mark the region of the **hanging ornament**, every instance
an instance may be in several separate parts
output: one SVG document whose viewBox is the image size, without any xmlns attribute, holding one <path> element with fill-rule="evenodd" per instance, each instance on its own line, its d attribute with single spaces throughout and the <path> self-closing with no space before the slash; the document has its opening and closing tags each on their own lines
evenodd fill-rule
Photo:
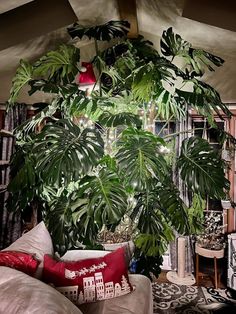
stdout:
<svg viewBox="0 0 236 314">
<path fill-rule="evenodd" d="M 79 89 L 86 91 L 88 94 L 89 95 L 94 87 L 94 85 L 96 82 L 96 78 L 93 70 L 93 66 L 92 63 L 86 62 L 82 62 L 80 70 L 75 79 L 76 84 L 80 85 L 79 86 Z"/>
</svg>

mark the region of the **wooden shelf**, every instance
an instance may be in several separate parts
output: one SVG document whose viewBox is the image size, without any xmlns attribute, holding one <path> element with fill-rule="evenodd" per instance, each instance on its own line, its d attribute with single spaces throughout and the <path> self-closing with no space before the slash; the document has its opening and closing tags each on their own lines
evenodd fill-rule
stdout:
<svg viewBox="0 0 236 314">
<path fill-rule="evenodd" d="M 10 161 L 8 160 L 0 160 L 0 166 L 3 166 L 11 164 L 10 163 Z"/>
<path fill-rule="evenodd" d="M 1 129 L 0 132 L 0 136 L 7 137 L 14 137 L 13 133 L 12 132 L 7 130 Z"/>
</svg>

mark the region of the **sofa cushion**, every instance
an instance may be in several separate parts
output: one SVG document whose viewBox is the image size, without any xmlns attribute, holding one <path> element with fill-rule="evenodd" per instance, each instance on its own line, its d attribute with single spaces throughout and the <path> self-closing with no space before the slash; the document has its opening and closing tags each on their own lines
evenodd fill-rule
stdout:
<svg viewBox="0 0 236 314">
<path fill-rule="evenodd" d="M 0 252 L 0 266 L 5 266 L 13 268 L 21 271 L 29 275 L 33 275 L 36 271 L 38 266 L 39 261 L 36 260 L 33 255 L 25 253 L 20 252 L 8 251 L 3 251 L 5 252 Z"/>
<path fill-rule="evenodd" d="M 61 258 L 61 260 L 66 261 L 76 261 L 88 259 L 93 258 L 103 257 L 108 254 L 110 253 L 110 251 L 94 250 L 68 250 Z"/>
<path fill-rule="evenodd" d="M 103 244 L 103 246 L 105 251 L 99 250 L 70 250 L 65 253 L 61 258 L 63 260 L 72 260 L 70 261 L 76 260 L 80 260 L 95 257 L 100 257 L 104 256 L 110 252 L 116 250 L 121 247 L 124 247 L 125 251 L 125 259 L 127 267 L 129 267 L 131 258 L 132 258 L 134 251 L 135 247 L 133 242 L 131 241 L 127 241 L 129 242 Z"/>
<path fill-rule="evenodd" d="M 35 275 L 37 278 L 41 278 L 42 274 L 43 266 L 44 255 L 47 254 L 53 255 L 54 253 L 51 237 L 44 223 L 45 222 L 41 222 L 31 230 L 18 239 L 8 247 L 1 251 L 13 251 L 22 252 L 35 255 L 36 258 L 40 263 Z"/>
<path fill-rule="evenodd" d="M 124 248 L 119 249 L 110 253 L 103 257 L 89 259 L 77 261 L 56 261 L 49 256 L 45 256 L 44 260 L 43 279 L 47 282 L 55 285 L 58 289 L 60 291 L 66 295 L 75 295 L 77 290 L 78 298 L 77 303 L 79 304 L 98 301 L 115 297 L 126 294 L 132 291 L 132 287 L 129 282 L 128 278 L 127 269 L 124 256 Z M 68 290 L 70 286 L 71 291 Z"/>
<path fill-rule="evenodd" d="M 24 273 L 8 267 L 0 266 L 0 292 L 1 297 L 0 306 L 0 313 L 3 314 L 70 314 L 82 314 L 82 312 L 71 302 L 52 287 L 34 278 L 29 276 Z"/>
</svg>

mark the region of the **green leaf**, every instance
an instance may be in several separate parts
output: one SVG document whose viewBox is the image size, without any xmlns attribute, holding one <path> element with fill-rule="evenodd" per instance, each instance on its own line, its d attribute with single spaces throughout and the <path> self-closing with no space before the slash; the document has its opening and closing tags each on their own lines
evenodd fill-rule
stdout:
<svg viewBox="0 0 236 314">
<path fill-rule="evenodd" d="M 164 120 L 168 120 L 171 118 L 169 117 L 175 118 L 179 120 L 185 116 L 186 115 L 185 102 L 178 97 L 174 97 L 171 93 L 166 90 L 163 90 L 156 100 L 158 108 L 157 112 L 157 116 Z"/>
<path fill-rule="evenodd" d="M 161 234 L 160 233 L 156 234 L 140 233 L 135 240 L 135 244 L 137 248 L 139 248 L 144 255 L 149 256 L 159 256 L 163 255 L 166 251 L 168 246 L 168 244 L 172 239 L 173 241 L 173 235 L 169 238 L 167 238 Z"/>
<path fill-rule="evenodd" d="M 111 155 L 105 155 L 99 162 L 99 164 L 104 166 L 108 168 L 110 170 L 114 172 L 118 173 L 118 169 L 116 160 L 115 158 L 110 156 Z"/>
<path fill-rule="evenodd" d="M 138 115 L 134 115 L 134 114 L 128 112 L 124 112 L 116 114 L 113 114 L 107 111 L 100 115 L 99 120 L 98 120 L 101 125 L 108 127 L 116 127 L 120 125 L 128 125 L 126 126 L 136 125 L 137 127 L 141 127 L 141 121 Z"/>
<path fill-rule="evenodd" d="M 220 109 L 230 118 L 232 114 L 228 108 L 224 103 L 222 103 L 219 93 L 212 87 L 204 82 L 200 81 L 196 79 L 193 79 L 185 82 L 190 82 L 193 86 L 193 92 L 184 91 L 182 90 L 176 89 L 176 93 L 177 93 L 179 97 L 183 98 L 187 103 L 206 116 L 208 116 L 212 115 L 212 112 L 216 112 L 216 113 L 220 118 L 221 116 L 219 109 Z"/>
<path fill-rule="evenodd" d="M 88 27 L 81 26 L 80 24 L 76 23 L 72 26 L 68 28 L 68 32 L 69 34 L 72 38 L 76 38 L 77 37 L 81 39 L 86 35 L 89 39 L 93 38 L 97 40 L 104 41 L 109 41 L 112 39 L 116 38 L 120 38 L 126 36 L 129 30 L 130 25 L 129 22 L 125 21 L 115 21 L 113 20 L 101 25 L 94 26 Z"/>
<path fill-rule="evenodd" d="M 190 69 L 190 77 L 192 78 L 195 76 L 202 76 L 206 68 L 211 71 L 214 71 L 213 65 L 218 66 L 216 67 L 223 65 L 224 60 L 220 58 L 201 49 L 192 48 L 192 45 L 188 42 L 182 39 L 180 35 L 174 33 L 171 27 L 167 29 L 169 30 L 164 31 L 162 35 L 161 42 L 161 50 L 164 56 L 170 56 L 174 57 L 178 56 L 183 58 L 187 63 L 186 75 L 189 76 L 189 67 Z"/>
<path fill-rule="evenodd" d="M 46 93 L 58 93 L 59 90 L 59 86 L 57 84 L 50 82 L 47 81 L 43 79 L 39 79 L 41 80 L 31 80 L 30 79 L 29 84 L 31 88 L 29 92 L 28 93 L 30 96 L 34 94 L 34 93 L 38 91 L 42 91 Z"/>
<path fill-rule="evenodd" d="M 212 66 L 212 64 L 218 67 L 222 65 L 224 62 L 225 61 L 221 58 L 212 54 L 201 49 L 197 49 L 191 48 L 189 50 L 189 54 L 191 57 L 190 61 L 194 71 L 198 74 L 200 74 L 204 73 L 204 69 L 206 68 L 211 71 L 214 71 L 214 68 Z"/>
<path fill-rule="evenodd" d="M 173 30 L 171 26 L 170 28 L 163 32 L 161 40 L 161 52 L 166 56 L 173 56 L 171 57 L 180 56 L 187 56 L 188 54 L 189 49 L 192 45 L 190 43 L 182 39 L 180 35 L 176 34 L 173 33 Z"/>
<path fill-rule="evenodd" d="M 135 239 L 135 243 L 136 247 L 140 249 L 146 256 L 156 256 L 163 255 L 167 249 L 168 243 L 167 241 L 162 241 L 164 242 L 160 243 L 160 239 L 159 235 L 148 234 L 144 233 L 146 234 L 139 234 L 137 238 Z"/>
<path fill-rule="evenodd" d="M 120 222 L 120 221 L 127 209 L 127 195 L 124 187 L 119 178 L 117 174 L 111 170 L 107 168 L 102 168 L 96 176 L 92 177 L 85 178 L 83 181 L 84 185 L 84 190 L 87 194 L 89 199 L 88 207 L 88 211 L 89 215 L 94 217 L 95 222 L 100 226 L 114 224 Z"/>
<path fill-rule="evenodd" d="M 18 147 L 12 157 L 11 162 L 11 180 L 8 185 L 7 189 L 10 194 L 8 201 L 8 209 L 12 211 L 18 211 L 16 210 L 24 211 L 29 204 L 37 193 L 37 188 L 39 184 L 37 176 L 35 172 L 35 161 L 33 157 L 30 153 L 31 147 L 29 147 L 23 149 L 20 147 Z"/>
<path fill-rule="evenodd" d="M 152 62 L 145 64 L 133 71 L 133 77 L 132 90 L 134 97 L 141 101 L 150 102 L 153 98 L 157 98 L 163 90 L 163 81 L 167 82 L 171 87 L 173 84 L 174 79 L 175 81 L 175 76 L 174 76 L 176 68 L 175 66 L 169 64 L 166 60 L 163 61 L 164 58 L 160 58 L 156 60 L 155 64 Z"/>
<path fill-rule="evenodd" d="M 176 230 L 181 234 L 190 234 L 190 225 L 189 220 L 187 214 L 186 207 L 183 202 L 179 196 L 179 192 L 177 188 L 173 185 L 173 182 L 171 182 L 170 178 L 167 177 L 163 184 L 160 188 L 158 188 L 156 193 L 158 194 L 159 200 L 158 199 L 160 209 L 163 213 L 166 218 L 174 228 Z"/>
<path fill-rule="evenodd" d="M 79 180 L 80 176 L 86 174 L 96 165 L 103 154 L 103 142 L 99 133 L 94 129 L 86 129 L 82 130 L 72 122 L 68 120 L 59 120 L 55 125 L 46 125 L 40 134 L 38 134 L 34 145 L 33 152 L 37 159 L 36 171 L 40 172 L 43 179 L 47 184 L 56 184 L 59 186 L 68 184 L 72 181 Z"/>
<path fill-rule="evenodd" d="M 132 52 L 141 60 L 144 60 L 148 62 L 151 61 L 155 62 L 155 61 L 159 56 L 159 54 L 157 50 L 153 47 L 153 43 L 151 41 L 147 40 L 145 40 L 143 36 L 139 35 L 138 38 L 130 39 L 128 41 L 129 47 Z"/>
<path fill-rule="evenodd" d="M 75 76 L 78 72 L 79 68 L 78 65 L 80 58 L 80 50 L 74 46 L 62 44 L 57 50 L 51 51 L 42 57 L 34 64 L 35 70 L 35 75 L 44 77 L 48 79 L 56 78 L 62 79 L 66 78 L 70 82 L 74 80 Z"/>
<path fill-rule="evenodd" d="M 199 234 L 203 232 L 204 215 L 204 211 L 206 208 L 206 201 L 202 199 L 200 195 L 196 194 L 194 194 L 191 207 L 187 209 L 187 214 L 189 219 L 190 225 L 190 233 L 193 234 Z"/>
<path fill-rule="evenodd" d="M 118 144 L 118 151 L 116 155 L 118 162 L 119 166 L 124 173 L 126 177 L 126 181 L 136 189 L 146 189 L 149 180 L 156 177 L 161 178 L 166 172 L 167 166 L 166 162 L 162 156 L 158 154 L 159 138 L 152 134 L 148 132 L 139 131 L 131 128 L 124 132 L 122 137 Z"/>
<path fill-rule="evenodd" d="M 16 101 L 20 91 L 24 85 L 25 86 L 33 77 L 33 69 L 32 65 L 27 62 L 28 61 L 20 60 L 20 64 L 12 81 L 12 87 L 10 91 L 10 96 L 9 101 L 8 99 L 9 104 L 13 104 Z"/>
<path fill-rule="evenodd" d="M 215 151 L 206 140 L 201 138 L 195 137 L 190 137 L 192 138 L 185 139 L 182 143 L 181 151 L 180 156 L 177 162 L 177 167 L 179 168 L 181 177 L 188 187 L 190 189 L 195 193 L 200 194 L 205 200 L 206 196 L 211 198 L 222 199 L 225 195 L 225 190 L 229 190 L 229 181 L 225 178 L 224 173 L 224 166 L 223 162 L 220 158 Z"/>
<path fill-rule="evenodd" d="M 54 99 L 50 105 L 49 105 L 38 113 L 28 120 L 27 120 L 18 127 L 15 130 L 15 134 L 17 139 L 19 140 L 26 137 L 30 132 L 35 131 L 35 128 L 41 123 L 47 119 L 52 118 L 53 116 L 56 112 L 59 106 L 58 107 L 57 99 Z"/>
</svg>

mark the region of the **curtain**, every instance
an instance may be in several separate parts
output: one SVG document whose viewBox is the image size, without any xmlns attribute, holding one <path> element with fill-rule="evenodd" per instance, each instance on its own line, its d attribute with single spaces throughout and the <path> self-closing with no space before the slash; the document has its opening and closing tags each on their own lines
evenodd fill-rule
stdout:
<svg viewBox="0 0 236 314">
<path fill-rule="evenodd" d="M 8 193 L 6 190 L 2 190 L 0 194 L 0 250 L 8 246 L 18 238 L 20 237 L 22 232 L 21 217 L 20 213 L 8 212 L 6 208 L 6 202 L 8 197 Z M 11 131 L 25 121 L 27 116 L 27 106 L 23 104 L 18 104 L 7 112 L 5 115 L 4 123 L 3 124 L 4 130 Z M 9 161 L 14 150 L 14 137 L 8 137 L 0 136 L 0 152 L 1 160 Z M 7 185 L 9 182 L 10 169 L 9 165 L 2 165 L 0 168 L 0 185 Z"/>
<path fill-rule="evenodd" d="M 176 131 L 180 133 L 176 139 L 176 151 L 178 155 L 180 154 L 181 144 L 184 139 L 188 137 L 192 136 L 191 132 L 187 132 L 192 129 L 192 119 L 188 114 L 185 119 L 179 122 L 177 126 L 176 125 L 177 130 Z M 189 274 L 194 271 L 193 252 L 191 237 L 190 236 L 186 236 L 185 262 L 185 272 Z M 180 192 L 180 196 L 187 206 L 189 206 L 191 202 L 191 196 L 188 191 L 184 183 L 181 179 L 177 170 L 174 174 L 174 181 Z M 177 241 L 179 234 L 175 231 L 175 240 L 171 242 L 169 247 L 170 251 L 170 255 L 171 265 L 172 270 L 176 270 L 178 265 L 177 264 Z"/>
</svg>

